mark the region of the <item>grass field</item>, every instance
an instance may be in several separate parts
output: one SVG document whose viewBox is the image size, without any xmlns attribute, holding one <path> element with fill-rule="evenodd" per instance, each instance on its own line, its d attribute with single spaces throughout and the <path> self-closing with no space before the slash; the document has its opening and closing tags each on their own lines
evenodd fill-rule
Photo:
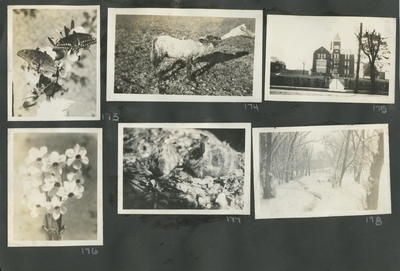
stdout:
<svg viewBox="0 0 400 271">
<path fill-rule="evenodd" d="M 244 23 L 254 33 L 255 19 L 234 18 L 161 16 L 135 15 L 118 15 L 116 19 L 115 56 L 115 73 L 114 92 L 132 94 L 160 94 L 193 95 L 242 96 L 251 96 L 253 91 L 254 40 L 240 37 L 236 37 L 225 40 L 216 47 L 214 52 L 199 59 L 192 68 L 193 80 L 187 80 L 185 62 L 177 62 L 166 58 L 160 66 L 162 70 L 170 70 L 161 77 L 155 76 L 150 58 L 151 44 L 154 38 L 161 35 L 168 35 L 180 39 L 191 39 L 196 40 L 200 37 L 210 34 L 221 37 L 232 29 Z"/>
</svg>

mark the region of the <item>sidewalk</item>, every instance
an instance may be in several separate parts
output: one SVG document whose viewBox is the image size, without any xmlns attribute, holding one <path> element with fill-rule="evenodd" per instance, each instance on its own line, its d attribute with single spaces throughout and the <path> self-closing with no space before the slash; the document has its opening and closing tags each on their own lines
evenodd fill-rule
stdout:
<svg viewBox="0 0 400 271">
<path fill-rule="evenodd" d="M 354 94 L 354 91 L 352 90 L 338 91 L 334 91 L 330 90 L 327 88 L 313 88 L 301 87 L 287 86 L 271 85 L 270 88 L 271 89 L 291 90 L 293 90 L 300 91 L 298 90 L 307 91 L 319 92 L 338 93 L 349 93 Z M 363 93 L 358 93 L 361 94 Z"/>
</svg>

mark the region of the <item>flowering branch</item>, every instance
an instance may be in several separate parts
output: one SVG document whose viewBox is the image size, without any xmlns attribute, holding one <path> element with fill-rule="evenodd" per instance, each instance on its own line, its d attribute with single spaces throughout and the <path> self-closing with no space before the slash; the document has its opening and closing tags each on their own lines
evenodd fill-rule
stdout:
<svg viewBox="0 0 400 271">
<path fill-rule="evenodd" d="M 27 64 L 23 65 L 22 68 L 25 72 L 25 78 L 28 85 L 34 85 L 25 98 L 22 107 L 27 108 L 36 105 L 40 96 L 46 94 L 46 100 L 41 103 L 38 112 L 38 116 L 50 116 L 54 117 L 67 116 L 69 106 L 74 102 L 63 98 L 57 99 L 54 98 L 55 93 L 59 92 L 62 96 L 67 90 L 59 82 L 60 77 L 64 79 L 68 77 L 68 73 L 72 70 L 72 64 L 80 59 L 83 50 L 89 50 L 91 45 L 96 44 L 96 39 L 89 34 L 85 33 L 85 29 L 81 26 L 75 27 L 73 19 L 71 22 L 71 28 L 64 26 L 63 30 L 57 30 L 62 38 L 56 39 L 48 36 L 48 41 L 52 44 L 41 48 L 18 50 L 17 55 L 25 60 Z M 51 103 L 57 103 L 54 105 Z"/>
</svg>

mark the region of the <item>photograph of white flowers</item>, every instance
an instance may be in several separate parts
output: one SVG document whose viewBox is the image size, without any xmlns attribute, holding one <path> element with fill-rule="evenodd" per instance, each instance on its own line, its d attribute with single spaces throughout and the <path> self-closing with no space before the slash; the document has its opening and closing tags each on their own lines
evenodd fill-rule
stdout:
<svg viewBox="0 0 400 271">
<path fill-rule="evenodd" d="M 102 245 L 102 195 L 101 146 L 101 129 L 93 128 L 81 129 L 9 129 L 8 170 L 8 246 L 62 246 L 85 245 Z"/>
<path fill-rule="evenodd" d="M 98 40 L 99 30 L 98 18 L 99 6 L 9 6 L 8 13 L 8 120 L 99 120 L 100 94 L 100 48 Z"/>
</svg>

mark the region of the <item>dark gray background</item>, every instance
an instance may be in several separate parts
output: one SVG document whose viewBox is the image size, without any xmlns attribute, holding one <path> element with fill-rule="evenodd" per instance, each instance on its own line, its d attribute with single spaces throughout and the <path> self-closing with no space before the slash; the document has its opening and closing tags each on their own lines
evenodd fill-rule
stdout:
<svg viewBox="0 0 400 271">
<path fill-rule="evenodd" d="M 301 1 L 285 0 L 177 0 L 173 1 L 151 0 L 129 1 L 120 0 L 98 1 L 0 1 L 0 89 L 2 94 L 0 101 L 0 151 L 2 159 L 0 165 L 0 270 L 208 270 L 400 270 L 400 186 L 397 179 L 400 175 L 398 163 L 400 154 L 398 144 L 399 133 L 398 102 L 398 76 L 396 76 L 396 105 L 386 105 L 387 113 L 383 114 L 373 110 L 373 104 L 270 102 L 258 104 L 259 111 L 246 109 L 244 104 L 196 103 L 105 102 L 107 23 L 107 7 L 209 8 L 228 9 L 263 9 L 265 14 L 328 15 L 390 17 L 398 18 L 399 6 L 397 0 L 305 0 Z M 117 215 L 117 122 L 107 120 L 88 122 L 7 122 L 7 6 L 11 4 L 58 4 L 101 5 L 101 79 L 102 113 L 118 113 L 120 122 L 251 122 L 254 127 L 389 123 L 391 168 L 392 214 L 380 216 L 383 222 L 380 227 L 366 222 L 366 217 L 349 217 L 255 220 L 253 204 L 250 216 L 240 216 L 241 223 L 228 222 L 226 216 L 163 216 Z M 7 248 L 7 129 L 19 127 L 103 127 L 104 131 L 104 187 L 104 246 L 96 247 L 98 255 L 82 255 L 81 247 Z"/>
</svg>

